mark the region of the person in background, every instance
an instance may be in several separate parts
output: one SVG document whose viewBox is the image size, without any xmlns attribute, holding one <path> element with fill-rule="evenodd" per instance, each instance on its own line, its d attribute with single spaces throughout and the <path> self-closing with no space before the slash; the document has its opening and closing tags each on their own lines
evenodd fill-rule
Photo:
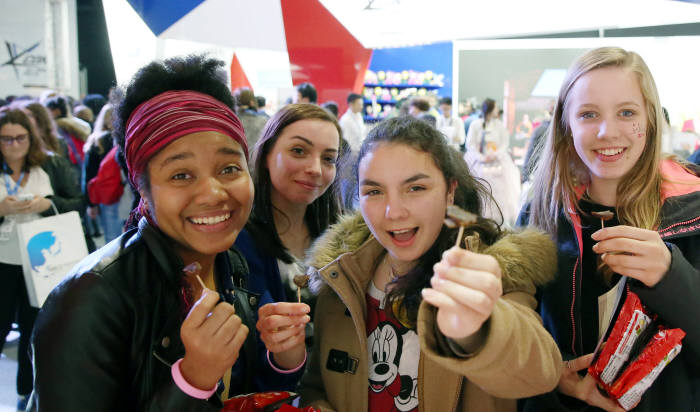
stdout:
<svg viewBox="0 0 700 412">
<path fill-rule="evenodd" d="M 91 132 L 91 128 L 87 122 L 72 116 L 68 110 L 68 104 L 65 98 L 60 96 L 48 98 L 44 104 L 50 112 L 57 126 L 59 137 L 65 141 L 68 147 L 68 153 L 69 159 L 76 169 L 77 174 L 81 173 L 84 157 L 83 146 L 85 141 Z"/>
<path fill-rule="evenodd" d="M 260 137 L 261 132 L 267 121 L 267 117 L 261 115 L 258 111 L 257 100 L 253 92 L 250 88 L 243 87 L 237 89 L 234 93 L 234 98 L 236 102 L 236 113 L 243 124 L 248 142 L 249 146 L 252 148 Z"/>
<path fill-rule="evenodd" d="M 251 281 L 250 290 L 262 292 L 261 303 L 297 301 L 297 288 L 293 282 L 294 276 L 305 274 L 303 264 L 307 250 L 314 240 L 324 232 L 328 226 L 336 221 L 341 209 L 338 199 L 337 166 L 344 151 L 341 141 L 341 130 L 335 118 L 325 110 L 313 104 L 290 104 L 280 109 L 268 122 L 258 143 L 253 151 L 251 162 L 256 190 L 251 217 L 236 241 L 236 247 L 241 250 L 255 276 Z M 305 288 L 301 301 L 313 304 L 312 296 Z M 303 344 L 295 350 L 303 349 Z"/>
<path fill-rule="evenodd" d="M 31 334 L 38 311 L 30 305 L 24 278 L 17 229 L 17 225 L 55 214 L 52 203 L 60 213 L 81 209 L 84 204 L 78 188 L 78 179 L 66 158 L 45 151 L 43 143 L 29 114 L 17 105 L 0 108 L 0 160 L 3 183 L 0 187 L 0 271 L 3 281 L 3 286 L 0 291 L 0 353 L 15 318 L 19 326 L 20 337 L 18 349 L 17 390 L 18 395 L 17 410 L 24 411 L 33 386 L 32 366 L 28 352 Z"/>
<path fill-rule="evenodd" d="M 347 110 L 340 119 L 339 123 L 343 132 L 343 136 L 349 144 L 352 151 L 355 155 L 357 154 L 366 134 L 366 127 L 364 122 L 363 113 L 364 101 L 361 95 L 354 93 L 350 93 L 347 98 L 348 108 Z"/>
<path fill-rule="evenodd" d="M 599 296 L 609 291 L 622 276 L 628 276 L 623 293 L 635 292 L 647 309 L 658 316 L 658 322 L 668 328 L 682 328 L 686 334 L 680 354 L 670 362 L 643 396 L 634 411 L 692 411 L 700 408 L 700 247 L 700 169 L 661 155 L 663 116 L 655 82 L 644 60 L 636 53 L 613 47 L 593 49 L 575 60 L 562 83 L 549 132 L 533 177 L 533 197 L 518 221 L 543 229 L 556 239 L 558 256 L 556 279 L 538 290 L 540 314 L 566 360 L 557 391 L 527 402 L 528 410 L 622 411 L 614 401 L 601 394 L 593 378 L 585 373 L 599 340 Z M 614 215 L 601 230 L 601 222 L 591 212 L 612 211 Z M 598 260 L 608 267 L 600 268 Z"/>
<path fill-rule="evenodd" d="M 28 100 L 21 103 L 22 107 L 30 112 L 36 124 L 38 133 L 40 134 L 46 149 L 56 154 L 68 159 L 68 147 L 66 142 L 58 137 L 56 125 L 47 108 L 37 101 L 33 100 Z"/>
<path fill-rule="evenodd" d="M 445 136 L 449 145 L 458 150 L 464 145 L 466 136 L 465 134 L 463 121 L 458 117 L 452 116 L 452 97 L 445 97 L 439 100 L 439 106 L 441 114 L 437 120 L 437 129 L 442 132 Z"/>
<path fill-rule="evenodd" d="M 305 82 L 300 84 L 296 87 L 297 93 L 293 101 L 295 103 L 308 103 L 317 104 L 317 93 L 316 89 L 312 83 Z"/>
<path fill-rule="evenodd" d="M 112 132 L 113 105 L 108 103 L 103 106 L 95 122 L 93 133 L 88 138 L 85 144 L 85 161 L 81 184 L 82 190 L 88 203 L 87 214 L 93 219 L 98 219 L 104 232 L 104 241 L 107 243 L 121 235 L 127 215 L 120 215 L 121 201 L 108 205 L 104 204 L 93 204 L 88 195 L 88 183 L 98 174 L 101 163 L 112 150 L 114 146 Z M 125 188 L 126 197 L 124 202 L 130 202 L 129 190 Z"/>
<path fill-rule="evenodd" d="M 82 120 L 89 124 L 92 128 L 95 120 L 95 116 L 91 109 L 87 106 L 80 104 L 73 107 L 73 116 L 78 119 Z"/>
<path fill-rule="evenodd" d="M 258 110 L 258 114 L 265 117 L 269 119 L 269 115 L 265 109 L 266 105 L 266 100 L 264 96 L 260 95 L 256 96 L 255 96 L 257 104 Z"/>
<path fill-rule="evenodd" d="M 468 148 L 465 157 L 467 163 L 475 175 L 485 180 L 491 187 L 494 203 L 489 203 L 485 209 L 484 214 L 494 219 L 503 219 L 503 223 L 512 227 L 517 217 L 520 204 L 520 195 L 521 187 L 519 171 L 515 165 L 509 153 L 510 138 L 506 129 L 501 120 L 499 107 L 493 99 L 487 98 L 482 105 L 482 117 L 472 122 L 467 135 L 467 144 Z"/>
<path fill-rule="evenodd" d="M 256 296 L 246 289 L 249 276 L 242 254 L 231 247 L 247 220 L 253 201 L 253 188 L 247 165 L 248 150 L 243 128 L 233 110 L 233 98 L 227 84 L 223 62 L 200 56 L 191 56 L 150 63 L 137 72 L 116 107 L 115 136 L 126 159 L 129 180 L 141 193 L 138 225 L 78 264 L 49 296 L 37 319 L 32 342 L 36 375 L 33 400 L 38 411 L 221 411 L 222 401 L 239 394 L 276 389 L 287 381 L 296 382 L 300 374 L 286 370 L 291 363 L 300 363 L 298 352 L 286 358 L 287 351 L 276 346 L 270 353 L 258 353 L 256 333 L 248 333 L 255 323 Z M 288 333 L 303 329 L 305 313 L 303 303 L 280 308 L 294 315 L 275 320 L 278 328 L 269 338 L 280 343 Z"/>
<path fill-rule="evenodd" d="M 82 104 L 90 108 L 93 114 L 99 114 L 101 111 L 103 106 L 107 103 L 107 99 L 102 95 L 97 93 L 93 93 L 85 96 L 82 100 Z"/>
<path fill-rule="evenodd" d="M 437 122 L 436 118 L 429 113 L 431 107 L 429 102 L 427 98 L 417 96 L 410 99 L 408 103 L 408 115 L 412 116 L 418 119 L 428 122 L 431 126 L 436 127 Z"/>
<path fill-rule="evenodd" d="M 337 103 L 334 101 L 327 101 L 322 104 L 321 107 L 331 113 L 337 120 L 338 118 L 339 111 Z"/>
<path fill-rule="evenodd" d="M 482 196 L 488 196 L 484 187 L 470 174 L 459 153 L 448 146 L 440 132 L 424 122 L 407 116 L 385 120 L 370 131 L 361 148 L 356 168 L 361 212 L 344 217 L 316 242 L 308 260 L 312 269 L 311 287 L 319 294 L 315 314 L 316 333 L 310 361 L 300 386 L 301 404 L 339 412 L 420 411 L 515 411 L 516 398 L 548 391 L 555 387 L 562 366 L 559 351 L 535 313 L 534 285 L 546 283 L 553 274 L 555 251 L 553 243 L 542 233 L 531 231 L 518 234 L 505 234 L 495 222 L 479 217 Z M 447 205 L 456 205 L 475 215 L 476 221 L 466 227 L 466 236 L 457 240 L 458 232 L 443 225 Z"/>
</svg>

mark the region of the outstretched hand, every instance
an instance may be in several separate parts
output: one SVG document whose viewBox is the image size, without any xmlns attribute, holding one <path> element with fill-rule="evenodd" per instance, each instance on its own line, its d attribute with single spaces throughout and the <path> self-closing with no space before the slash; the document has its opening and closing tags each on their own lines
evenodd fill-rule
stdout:
<svg viewBox="0 0 700 412">
<path fill-rule="evenodd" d="M 558 387 L 560 392 L 571 397 L 581 400 L 592 406 L 595 406 L 609 412 L 626 412 L 616 402 L 602 394 L 598 389 L 596 381 L 590 375 L 586 374 L 583 378 L 577 373 L 589 367 L 593 358 L 593 353 L 568 361 L 565 361 Z"/>
<path fill-rule="evenodd" d="M 470 336 L 479 331 L 484 322 L 490 317 L 496 302 L 502 294 L 501 272 L 500 267 L 496 259 L 489 255 L 474 253 L 457 247 L 453 247 L 444 253 L 441 261 L 434 266 L 434 274 L 431 280 L 431 288 L 424 289 L 422 293 L 424 299 L 429 303 L 438 308 L 437 317 L 437 322 L 440 332 L 447 337 L 454 339 L 462 339 Z"/>
<path fill-rule="evenodd" d="M 662 240 L 658 232 L 629 226 L 620 225 L 599 230 L 593 234 L 592 238 L 599 242 L 592 247 L 594 252 L 601 255 L 601 259 L 616 273 L 636 279 L 643 283 L 648 287 L 653 287 L 663 278 L 670 268 L 671 260 L 670 250 Z"/>
</svg>

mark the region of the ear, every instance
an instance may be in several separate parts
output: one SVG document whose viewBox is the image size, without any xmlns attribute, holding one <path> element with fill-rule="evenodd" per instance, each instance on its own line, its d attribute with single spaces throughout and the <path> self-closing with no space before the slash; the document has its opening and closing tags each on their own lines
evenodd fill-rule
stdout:
<svg viewBox="0 0 700 412">
<path fill-rule="evenodd" d="M 447 195 L 447 202 L 450 206 L 454 204 L 454 198 L 456 190 L 458 183 L 456 179 L 452 180 L 449 184 Z"/>
</svg>

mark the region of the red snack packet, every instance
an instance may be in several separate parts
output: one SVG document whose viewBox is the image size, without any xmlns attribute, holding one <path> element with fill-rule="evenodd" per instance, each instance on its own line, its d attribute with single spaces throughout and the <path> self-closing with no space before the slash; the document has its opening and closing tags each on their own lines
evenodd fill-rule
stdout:
<svg viewBox="0 0 700 412">
<path fill-rule="evenodd" d="M 649 326 L 651 319 L 647 312 L 642 305 L 637 295 L 629 291 L 627 296 L 605 345 L 596 360 L 588 369 L 588 373 L 605 388 L 608 389 L 627 361 L 635 342 L 642 332 Z"/>
<path fill-rule="evenodd" d="M 276 407 L 286 402 L 290 402 L 298 396 L 295 393 L 286 391 L 270 391 L 237 396 L 224 401 L 224 407 L 220 412 L 264 412 L 276 410 Z"/>
<path fill-rule="evenodd" d="M 651 385 L 665 367 L 669 363 L 680 353 L 682 347 L 681 342 L 686 333 L 680 329 L 664 329 L 657 332 L 641 353 L 623 372 L 610 388 L 609 393 L 625 410 L 630 410 L 638 404 L 643 394 Z"/>
<path fill-rule="evenodd" d="M 289 404 L 285 404 L 275 412 L 320 412 L 319 410 L 312 408 L 314 407 L 309 406 L 301 409 L 290 405 Z"/>
</svg>

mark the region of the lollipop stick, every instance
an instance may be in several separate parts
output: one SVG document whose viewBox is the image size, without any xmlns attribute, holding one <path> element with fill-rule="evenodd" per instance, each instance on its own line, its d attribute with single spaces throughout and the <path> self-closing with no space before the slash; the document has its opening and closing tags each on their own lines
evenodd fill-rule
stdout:
<svg viewBox="0 0 700 412">
<path fill-rule="evenodd" d="M 455 246 L 458 247 L 459 247 L 461 242 L 464 231 L 464 226 L 460 225 L 456 241 Z"/>
</svg>

